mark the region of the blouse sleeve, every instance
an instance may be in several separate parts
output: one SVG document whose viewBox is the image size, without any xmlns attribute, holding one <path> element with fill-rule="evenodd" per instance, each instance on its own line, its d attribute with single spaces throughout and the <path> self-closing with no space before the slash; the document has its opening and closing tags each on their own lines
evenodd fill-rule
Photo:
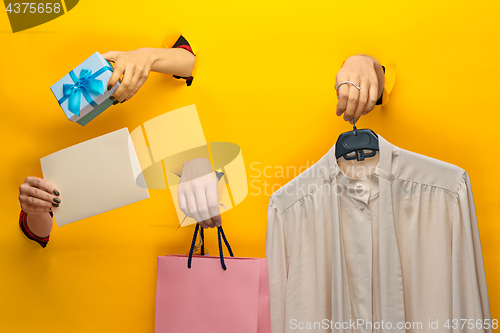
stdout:
<svg viewBox="0 0 500 333">
<path fill-rule="evenodd" d="M 188 51 L 194 55 L 196 56 L 190 44 L 185 37 L 181 35 L 176 41 L 173 45 L 172 48 L 182 48 Z M 175 75 L 173 75 L 174 78 L 179 79 L 184 79 L 188 87 L 192 84 L 194 78 L 194 68 L 193 70 L 193 75 L 192 75 L 188 77 L 183 77 Z M 166 48 L 170 48 L 167 41 L 168 36 L 164 42 L 162 47 Z M 196 67 L 196 59 L 195 62 L 195 66 L 193 67 Z"/>
<path fill-rule="evenodd" d="M 483 324 L 483 329 L 475 332 L 492 332 L 491 327 L 491 320 L 489 302 L 477 220 L 470 182 L 468 175 L 465 171 L 457 191 L 457 200 L 454 213 L 452 241 L 452 300 L 453 298 L 452 311 L 453 319 L 461 319 L 474 320 L 474 326 L 478 320 Z M 484 327 L 489 320 L 490 326 L 489 330 Z"/>
<path fill-rule="evenodd" d="M 271 317 L 271 332 L 285 332 L 285 312 L 286 290 L 288 271 L 288 267 L 286 255 L 285 243 L 284 226 L 276 207 L 271 199 L 269 203 L 267 222 L 266 253 L 266 257 L 268 262 L 270 301 Z"/>
<path fill-rule="evenodd" d="M 50 235 L 44 238 L 39 237 L 32 232 L 28 227 L 27 220 L 27 213 L 26 213 L 22 210 L 21 210 L 19 219 L 20 227 L 22 231 L 28 239 L 32 240 L 38 243 L 44 248 L 45 248 L 49 240 Z M 54 213 L 50 212 L 49 212 L 52 218 Z"/>
</svg>

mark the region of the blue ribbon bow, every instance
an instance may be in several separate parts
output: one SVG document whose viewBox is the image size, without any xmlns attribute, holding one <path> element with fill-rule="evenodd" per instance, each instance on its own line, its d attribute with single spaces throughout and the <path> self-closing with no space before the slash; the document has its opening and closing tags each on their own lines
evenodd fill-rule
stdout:
<svg viewBox="0 0 500 333">
<path fill-rule="evenodd" d="M 69 74 L 75 84 L 63 84 L 63 92 L 64 96 L 58 101 L 60 105 L 68 98 L 68 107 L 69 111 L 78 116 L 80 116 L 80 109 L 81 95 L 83 95 L 87 102 L 95 108 L 99 105 L 93 100 L 89 93 L 104 95 L 104 86 L 101 80 L 94 79 L 109 69 L 112 73 L 113 69 L 107 66 L 102 68 L 93 74 L 91 69 L 82 68 L 78 78 L 73 70 Z"/>
</svg>

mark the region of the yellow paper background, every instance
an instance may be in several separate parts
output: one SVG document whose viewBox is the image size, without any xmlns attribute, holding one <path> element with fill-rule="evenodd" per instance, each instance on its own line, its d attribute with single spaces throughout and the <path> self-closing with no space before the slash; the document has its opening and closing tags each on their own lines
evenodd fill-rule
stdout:
<svg viewBox="0 0 500 333">
<path fill-rule="evenodd" d="M 6 12 L 0 12 L 0 126 L 2 190 L 1 194 L 0 317 L 2 332 L 154 332 L 157 255 L 188 252 L 192 228 L 179 228 L 175 209 L 168 190 L 152 190 L 150 199 L 59 228 L 55 226 L 46 250 L 26 239 L 18 227 L 18 188 L 27 176 L 41 176 L 40 158 L 61 149 L 124 127 L 132 129 L 165 112 L 195 103 L 207 142 L 233 142 L 241 147 L 249 182 L 253 181 L 246 199 L 222 216 L 226 234 L 237 256 L 264 257 L 267 207 L 272 188 L 277 189 L 325 154 L 341 133 L 351 128 L 334 114 L 336 102 L 334 84 L 339 65 L 346 57 L 358 53 L 370 54 L 384 63 L 394 60 L 396 67 L 396 81 L 389 104 L 361 118 L 359 128 L 369 127 L 397 146 L 458 165 L 469 172 L 474 193 L 493 318 L 500 317 L 500 248 L 499 244 L 500 182 L 496 177 L 500 158 L 496 153 L 499 116 L 497 98 L 500 87 L 497 39 L 500 31 L 498 20 L 500 3 L 493 1 L 347 1 L 299 2 L 281 1 L 221 2 L 193 1 L 131 1 L 109 2 L 86 0 L 61 17 L 24 32 L 11 34 Z M 135 97 L 123 104 L 108 109 L 85 127 L 68 121 L 48 88 L 67 72 L 96 51 L 121 50 L 161 46 L 166 35 L 183 32 L 198 50 L 196 79 L 191 87 L 170 77 L 154 73 Z M 216 232 L 212 230 L 206 233 L 209 253 L 216 254 Z"/>
</svg>

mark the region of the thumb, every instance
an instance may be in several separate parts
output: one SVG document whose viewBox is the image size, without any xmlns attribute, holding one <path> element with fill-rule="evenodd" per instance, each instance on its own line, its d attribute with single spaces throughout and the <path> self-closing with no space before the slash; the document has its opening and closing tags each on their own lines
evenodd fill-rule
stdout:
<svg viewBox="0 0 500 333">
<path fill-rule="evenodd" d="M 119 53 L 118 51 L 110 51 L 103 54 L 101 55 L 107 60 L 113 62 L 115 62 L 116 58 Z"/>
</svg>

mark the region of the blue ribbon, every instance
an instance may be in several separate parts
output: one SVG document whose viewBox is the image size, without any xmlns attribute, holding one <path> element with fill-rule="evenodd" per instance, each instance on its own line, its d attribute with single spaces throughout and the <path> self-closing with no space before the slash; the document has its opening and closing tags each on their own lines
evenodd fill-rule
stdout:
<svg viewBox="0 0 500 333">
<path fill-rule="evenodd" d="M 104 95 L 104 86 L 101 80 L 94 79 L 106 71 L 113 72 L 113 68 L 108 66 L 102 68 L 92 74 L 92 70 L 85 68 L 81 69 L 79 76 L 77 77 L 74 71 L 68 73 L 75 84 L 63 84 L 63 92 L 64 96 L 60 99 L 58 101 L 60 105 L 68 99 L 68 107 L 69 111 L 78 116 L 80 116 L 80 109 L 81 95 L 83 95 L 87 102 L 95 108 L 99 105 L 93 100 L 88 92 L 100 95 Z"/>
</svg>

